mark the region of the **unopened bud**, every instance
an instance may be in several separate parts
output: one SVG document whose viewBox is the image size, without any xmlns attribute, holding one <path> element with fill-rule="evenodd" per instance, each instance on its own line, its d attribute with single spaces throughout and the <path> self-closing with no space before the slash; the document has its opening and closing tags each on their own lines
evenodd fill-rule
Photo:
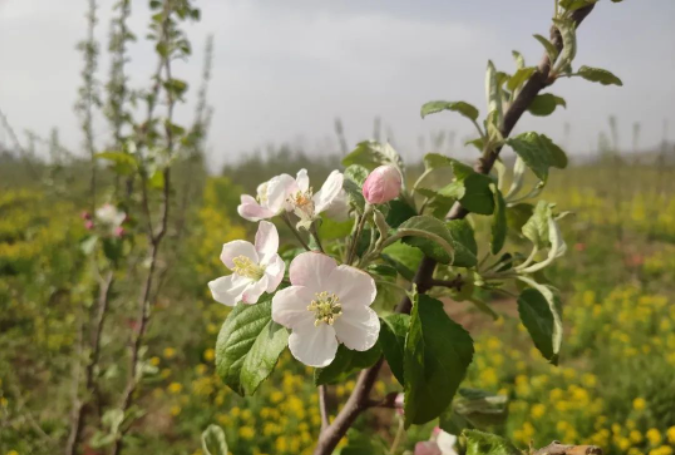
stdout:
<svg viewBox="0 0 675 455">
<path fill-rule="evenodd" d="M 363 194 L 367 202 L 371 204 L 382 204 L 390 201 L 396 198 L 400 194 L 401 186 L 401 175 L 398 169 L 391 165 L 385 165 L 379 167 L 372 171 L 366 179 L 363 186 Z"/>
</svg>

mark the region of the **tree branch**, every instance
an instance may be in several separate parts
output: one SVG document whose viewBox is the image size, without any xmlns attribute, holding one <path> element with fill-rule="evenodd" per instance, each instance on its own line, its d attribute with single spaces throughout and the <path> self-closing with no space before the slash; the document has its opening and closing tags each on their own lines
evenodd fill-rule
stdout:
<svg viewBox="0 0 675 455">
<path fill-rule="evenodd" d="M 381 358 L 376 364 L 360 373 L 356 386 L 342 410 L 330 426 L 321 432 L 317 445 L 314 451 L 314 455 L 330 455 L 356 419 L 368 406 L 370 392 L 376 380 L 385 358 Z M 549 78 L 551 66 L 549 58 L 545 55 L 534 74 L 505 113 L 502 134 L 506 138 L 539 92 L 554 81 Z M 432 258 L 424 257 L 413 280 L 420 294 L 426 293 L 433 285 L 433 275 L 436 263 Z M 489 174 L 501 150 L 501 146 L 484 154 L 474 166 L 475 171 L 484 174 Z M 457 202 L 452 208 L 449 214 L 449 219 L 463 219 L 470 213 Z M 572 18 L 578 26 L 594 8 L 594 4 L 575 11 Z M 396 312 L 409 314 L 413 305 L 409 298 L 405 297 L 396 308 Z M 562 38 L 558 30 L 552 26 L 551 33 L 551 40 L 560 52 L 563 46 Z"/>
</svg>

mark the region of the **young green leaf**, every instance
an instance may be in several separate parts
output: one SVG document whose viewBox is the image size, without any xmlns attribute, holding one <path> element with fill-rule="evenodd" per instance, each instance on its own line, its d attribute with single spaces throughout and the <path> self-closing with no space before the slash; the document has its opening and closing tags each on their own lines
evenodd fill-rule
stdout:
<svg viewBox="0 0 675 455">
<path fill-rule="evenodd" d="M 535 33 L 534 38 L 538 41 L 543 45 L 550 61 L 551 65 L 555 62 L 558 57 L 559 52 L 555 45 L 547 39 L 541 35 Z"/>
<path fill-rule="evenodd" d="M 526 64 L 525 65 L 525 60 L 521 53 L 513 49 L 512 54 L 516 63 L 516 66 L 518 70 L 525 68 Z"/>
<path fill-rule="evenodd" d="M 392 164 L 400 168 L 402 167 L 402 159 L 389 143 L 382 144 L 374 141 L 365 141 L 358 144 L 356 149 L 343 158 L 342 163 L 345 167 L 353 165 L 359 165 L 364 167 L 370 171 L 381 165 L 388 164 Z"/>
<path fill-rule="evenodd" d="M 463 185 L 464 189 L 463 194 L 460 198 L 461 205 L 470 212 L 485 215 L 491 215 L 494 210 L 494 199 L 489 185 L 493 183 L 491 178 L 482 174 L 474 173 L 463 180 Z"/>
<path fill-rule="evenodd" d="M 405 385 L 404 372 L 404 352 L 406 336 L 408 332 L 410 320 L 409 315 L 403 314 L 390 314 L 381 319 L 380 342 L 386 360 L 393 374 L 401 385 Z"/>
<path fill-rule="evenodd" d="M 494 394 L 483 390 L 466 388 L 460 388 L 450 408 L 441 415 L 439 425 L 443 430 L 455 434 L 459 433 L 457 427 L 457 422 L 465 422 L 470 425 L 464 425 L 465 428 L 469 426 L 480 429 L 487 429 L 495 425 L 503 424 L 508 415 L 508 398 L 506 395 Z M 457 415 L 462 419 L 456 419 Z"/>
<path fill-rule="evenodd" d="M 281 353 L 287 347 L 288 335 L 286 329 L 271 321 L 271 299 L 254 305 L 237 305 L 231 312 L 221 328 L 216 345 L 216 365 L 218 373 L 226 384 L 240 395 L 252 395 L 268 376 L 272 372 Z"/>
<path fill-rule="evenodd" d="M 346 379 L 350 375 L 357 371 L 367 368 L 375 364 L 382 354 L 382 350 L 377 342 L 371 349 L 362 352 L 348 349 L 342 344 L 340 344 L 335 358 L 331 364 L 324 368 L 315 369 L 314 380 L 316 385 L 322 385 L 340 382 Z"/>
<path fill-rule="evenodd" d="M 228 455 L 228 447 L 224 431 L 217 425 L 212 424 L 208 426 L 206 430 L 202 434 L 202 450 L 205 455 Z"/>
<path fill-rule="evenodd" d="M 499 253 L 503 247 L 505 242 L 507 229 L 506 218 L 506 205 L 501 192 L 494 184 L 490 185 L 494 198 L 494 204 L 495 208 L 492 221 L 491 232 L 491 252 L 494 256 Z"/>
<path fill-rule="evenodd" d="M 477 120 L 479 113 L 478 109 L 468 103 L 461 101 L 456 102 L 438 101 L 432 101 L 424 104 L 421 109 L 421 117 L 423 118 L 428 115 L 444 111 L 452 111 L 460 113 L 463 116 L 473 121 Z"/>
<path fill-rule="evenodd" d="M 507 88 L 512 91 L 520 89 L 530 78 L 534 73 L 537 69 L 534 67 L 524 67 L 517 70 L 515 74 L 511 77 L 507 83 Z"/>
<path fill-rule="evenodd" d="M 449 220 L 446 224 L 451 233 L 453 246 L 455 250 L 455 255 L 452 266 L 471 268 L 477 266 L 477 246 L 474 231 L 468 221 L 464 220 Z"/>
<path fill-rule="evenodd" d="M 486 73 L 486 98 L 488 102 L 488 115 L 495 113 L 495 122 L 497 127 L 500 127 L 503 119 L 502 102 L 503 104 L 502 95 L 502 90 L 497 71 L 492 61 L 489 61 Z"/>
<path fill-rule="evenodd" d="M 448 264 L 452 262 L 454 255 L 454 249 L 452 246 L 453 239 L 449 230 L 445 223 L 433 217 L 427 216 L 417 216 L 411 218 L 399 226 L 397 236 L 404 236 L 404 242 L 410 245 L 418 248 L 427 256 L 443 264 Z"/>
<path fill-rule="evenodd" d="M 521 320 L 528 331 L 535 345 L 545 358 L 555 365 L 557 363 L 561 345 L 563 328 L 561 316 L 562 312 L 560 299 L 550 289 L 531 280 L 530 279 L 519 278 L 534 287 L 525 289 L 518 298 L 518 309 Z"/>
<path fill-rule="evenodd" d="M 549 221 L 552 217 L 552 204 L 542 200 L 539 200 L 529 220 L 523 225 L 522 230 L 523 235 L 533 243 L 537 248 L 542 249 L 547 248 L 549 244 Z"/>
<path fill-rule="evenodd" d="M 528 108 L 528 110 L 532 115 L 539 116 L 547 116 L 553 113 L 558 105 L 562 106 L 566 108 L 566 103 L 564 99 L 549 93 L 540 94 L 535 97 Z"/>
<path fill-rule="evenodd" d="M 560 73 L 567 72 L 577 53 L 576 32 L 576 23 L 571 19 L 552 19 L 562 36 L 563 48 L 560 55 L 553 72 L 557 74 Z"/>
<path fill-rule="evenodd" d="M 568 11 L 574 11 L 591 5 L 597 2 L 597 0 L 560 0 L 559 5 Z"/>
<path fill-rule="evenodd" d="M 609 71 L 600 68 L 596 68 L 585 66 L 581 66 L 577 72 L 577 74 L 588 81 L 597 82 L 601 83 L 603 85 L 615 85 L 622 86 L 623 84 L 620 78 L 619 78 Z"/>
<path fill-rule="evenodd" d="M 467 446 L 466 455 L 522 455 L 520 451 L 509 441 L 497 435 L 486 433 L 476 430 L 464 430 L 462 434 L 467 439 Z"/>
<path fill-rule="evenodd" d="M 425 169 L 428 171 L 448 167 L 452 168 L 455 179 L 459 180 L 463 180 L 467 177 L 475 172 L 472 167 L 450 157 L 436 153 L 427 153 L 424 158 Z"/>
<path fill-rule="evenodd" d="M 563 150 L 551 141 L 547 136 L 533 132 L 527 132 L 506 140 L 506 144 L 510 146 L 535 174 L 541 181 L 546 182 L 548 177 L 549 167 L 555 167 L 561 169 L 567 167 L 567 158 Z"/>
<path fill-rule="evenodd" d="M 473 342 L 468 332 L 448 317 L 441 302 L 425 295 L 419 295 L 414 303 L 410 318 L 410 327 L 405 343 L 404 363 L 405 395 L 405 423 L 407 428 L 412 424 L 423 424 L 439 417 L 450 404 L 473 358 Z"/>
</svg>

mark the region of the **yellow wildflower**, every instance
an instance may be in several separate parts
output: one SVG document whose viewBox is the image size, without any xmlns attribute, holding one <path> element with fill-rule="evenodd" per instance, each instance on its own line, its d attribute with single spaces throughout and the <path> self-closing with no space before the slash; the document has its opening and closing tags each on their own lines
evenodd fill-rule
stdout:
<svg viewBox="0 0 675 455">
<path fill-rule="evenodd" d="M 655 446 L 659 445 L 661 443 L 662 437 L 658 429 L 652 428 L 647 431 L 646 436 L 650 443 L 650 445 Z"/>
<path fill-rule="evenodd" d="M 211 348 L 208 348 L 204 353 L 204 359 L 210 362 L 214 360 L 215 358 L 215 350 Z"/>
<path fill-rule="evenodd" d="M 163 354 L 165 358 L 170 359 L 174 357 L 175 357 L 176 351 L 175 349 L 171 347 L 168 347 L 164 349 Z"/>
<path fill-rule="evenodd" d="M 639 397 L 634 399 L 633 404 L 633 408 L 638 411 L 643 411 L 646 407 L 646 403 L 645 399 Z"/>
<path fill-rule="evenodd" d="M 180 383 L 174 382 L 168 386 L 168 391 L 173 394 L 179 394 L 182 390 L 182 386 Z"/>
</svg>

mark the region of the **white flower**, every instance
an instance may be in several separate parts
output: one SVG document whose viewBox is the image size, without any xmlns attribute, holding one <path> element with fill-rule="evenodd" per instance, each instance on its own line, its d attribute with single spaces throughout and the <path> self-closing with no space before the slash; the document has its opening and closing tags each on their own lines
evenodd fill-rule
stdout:
<svg viewBox="0 0 675 455">
<path fill-rule="evenodd" d="M 249 304 L 257 303 L 260 297 L 264 292 L 271 293 L 275 291 L 283 278 L 285 270 L 285 263 L 277 253 L 279 242 L 279 237 L 276 228 L 272 223 L 262 220 L 259 224 L 255 239 L 255 245 L 243 240 L 237 240 L 224 244 L 220 258 L 227 268 L 234 272 L 230 275 L 219 278 L 208 283 L 210 289 L 214 299 L 219 302 L 229 306 L 233 306 L 240 301 Z"/>
<path fill-rule="evenodd" d="M 344 177 L 339 171 L 333 171 L 329 176 L 318 192 L 314 193 L 309 183 L 309 179 L 306 169 L 301 169 L 294 178 L 287 174 L 282 174 L 258 186 L 256 199 L 248 195 L 241 195 L 241 203 L 238 207 L 238 213 L 244 218 L 251 221 L 256 221 L 276 216 L 284 210 L 295 213 L 302 221 L 310 222 L 317 218 L 320 213 L 325 212 L 329 216 L 340 221 L 347 219 L 349 207 L 347 201 L 346 194 L 342 188 Z"/>
<path fill-rule="evenodd" d="M 289 348 L 294 357 L 306 365 L 317 367 L 324 367 L 330 364 L 335 357 L 339 343 L 343 343 L 349 349 L 363 351 L 370 349 L 377 341 L 380 328 L 380 324 L 377 314 L 370 307 L 376 296 L 376 288 L 374 280 L 365 272 L 347 265 L 338 265 L 334 259 L 324 254 L 313 252 L 306 252 L 297 256 L 290 265 L 290 278 L 292 286 L 279 291 L 272 299 L 272 320 L 292 330 L 289 340 Z"/>
<path fill-rule="evenodd" d="M 455 449 L 455 445 L 457 441 L 457 436 L 453 435 L 442 430 L 441 429 L 436 438 L 436 443 L 441 451 L 442 455 L 458 455 Z"/>
<path fill-rule="evenodd" d="M 112 204 L 107 203 L 102 206 L 98 208 L 95 212 L 96 219 L 103 224 L 113 228 L 120 226 L 126 219 L 126 214 L 118 209 Z"/>
</svg>

